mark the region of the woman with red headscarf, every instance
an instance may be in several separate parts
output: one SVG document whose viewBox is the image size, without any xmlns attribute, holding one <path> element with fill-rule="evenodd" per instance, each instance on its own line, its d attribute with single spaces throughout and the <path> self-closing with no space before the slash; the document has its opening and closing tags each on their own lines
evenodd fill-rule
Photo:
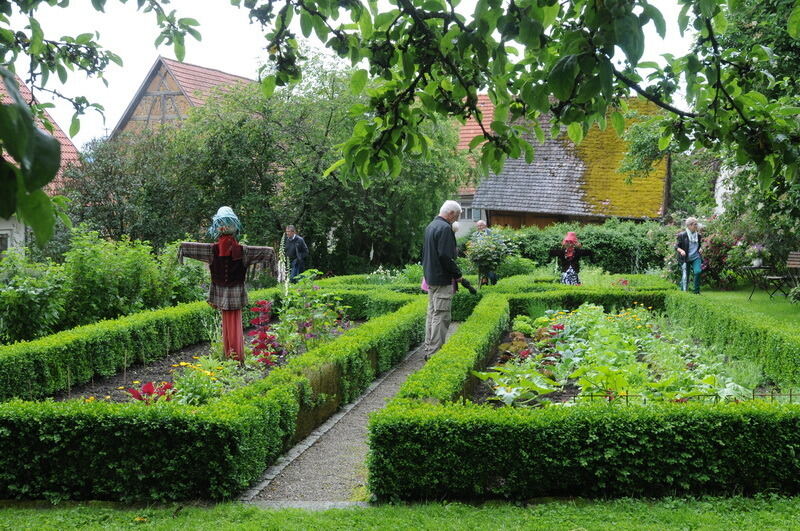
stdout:
<svg viewBox="0 0 800 531">
<path fill-rule="evenodd" d="M 557 247 L 550 250 L 550 256 L 557 257 L 559 267 L 562 273 L 561 278 L 561 283 L 571 285 L 580 285 L 579 273 L 580 269 L 579 257 L 592 256 L 592 251 L 581 248 L 581 244 L 578 240 L 575 232 L 568 232 L 562 242 L 561 247 Z"/>
</svg>

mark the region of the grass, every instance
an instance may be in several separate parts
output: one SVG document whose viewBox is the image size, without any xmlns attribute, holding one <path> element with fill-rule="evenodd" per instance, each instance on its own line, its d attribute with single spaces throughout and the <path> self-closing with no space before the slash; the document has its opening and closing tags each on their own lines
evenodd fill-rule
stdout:
<svg viewBox="0 0 800 531">
<path fill-rule="evenodd" d="M 751 300 L 747 300 L 752 288 L 746 287 L 731 291 L 702 291 L 701 296 L 709 298 L 722 304 L 734 306 L 748 312 L 761 315 L 774 321 L 795 329 L 800 333 L 800 303 L 791 303 L 783 296 L 779 294 L 771 299 L 765 291 L 757 288 Z"/>
<path fill-rule="evenodd" d="M 294 509 L 267 510 L 235 503 L 223 504 L 212 507 L 174 505 L 165 507 L 128 508 L 99 502 L 61 505 L 48 508 L 32 505 L 6 505 L 0 512 L 0 530 L 115 529 L 307 529 L 344 530 L 357 529 L 404 530 L 410 529 L 461 530 L 507 529 L 544 530 L 594 529 L 653 530 L 689 529 L 696 530 L 780 530 L 797 529 L 800 521 L 800 498 L 746 498 L 734 497 L 693 500 L 669 499 L 654 501 L 625 499 L 605 501 L 572 500 L 564 501 L 544 500 L 524 507 L 503 503 L 491 503 L 475 506 L 453 503 L 439 503 L 328 510 L 317 512 Z"/>
</svg>

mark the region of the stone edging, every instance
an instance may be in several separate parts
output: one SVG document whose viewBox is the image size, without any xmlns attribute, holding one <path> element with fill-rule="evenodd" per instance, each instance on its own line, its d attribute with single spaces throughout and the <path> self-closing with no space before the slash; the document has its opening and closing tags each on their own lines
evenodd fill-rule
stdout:
<svg viewBox="0 0 800 531">
<path fill-rule="evenodd" d="M 370 394 L 412 356 L 423 349 L 423 344 L 412 350 L 390 370 L 373 382 L 357 400 L 348 404 L 313 431 L 305 438 L 276 460 L 274 464 L 269 467 L 259 479 L 257 484 L 247 490 L 239 497 L 239 501 L 255 503 L 251 501 L 274 480 L 284 469 L 313 445 L 326 433 L 331 429 L 351 410 Z"/>
</svg>

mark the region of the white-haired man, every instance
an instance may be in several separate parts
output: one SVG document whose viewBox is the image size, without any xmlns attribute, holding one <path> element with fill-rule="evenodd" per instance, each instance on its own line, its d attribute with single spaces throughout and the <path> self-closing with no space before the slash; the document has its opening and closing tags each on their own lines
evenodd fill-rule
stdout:
<svg viewBox="0 0 800 531">
<path fill-rule="evenodd" d="M 455 260 L 457 255 L 456 239 L 451 225 L 458 220 L 462 210 L 460 205 L 456 201 L 448 200 L 441 207 L 439 213 L 427 227 L 424 234 L 423 255 L 423 266 L 424 276 L 429 288 L 429 300 L 427 312 L 425 344 L 426 358 L 441 347 L 445 341 L 447 331 L 451 321 L 451 307 L 456 285 L 461 279 L 462 274 Z"/>
<path fill-rule="evenodd" d="M 678 256 L 678 261 L 681 266 L 681 289 L 687 292 L 688 284 L 689 269 L 693 274 L 693 292 L 698 295 L 700 291 L 700 283 L 702 267 L 702 258 L 701 254 L 702 238 L 698 231 L 698 223 L 695 217 L 690 217 L 685 220 L 686 229 L 678 234 L 675 246 Z"/>
</svg>

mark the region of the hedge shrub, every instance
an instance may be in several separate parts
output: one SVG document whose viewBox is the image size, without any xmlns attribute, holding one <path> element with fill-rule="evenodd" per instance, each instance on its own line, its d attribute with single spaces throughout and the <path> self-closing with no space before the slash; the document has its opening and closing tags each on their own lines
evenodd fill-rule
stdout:
<svg viewBox="0 0 800 531">
<path fill-rule="evenodd" d="M 507 408 L 457 402 L 470 383 L 470 370 L 486 349 L 481 340 L 495 334 L 499 311 L 512 316 L 546 308 L 574 308 L 587 301 L 616 309 L 636 304 L 667 310 L 670 316 L 689 325 L 698 325 L 704 339 L 750 349 L 755 357 L 761 356 L 777 375 L 796 374 L 800 361 L 799 341 L 778 329 L 694 296 L 668 290 L 592 289 L 580 287 L 511 294 L 486 290 L 473 316 L 461 326 L 465 336 L 454 335 L 421 371 L 409 378 L 396 399 L 370 419 L 369 487 L 379 500 L 487 499 L 500 497 L 517 500 L 546 496 L 661 496 L 767 492 L 800 493 L 800 404 L 774 404 L 764 401 L 740 403 L 655 403 L 648 406 L 598 403 L 539 409 Z M 494 298 L 508 298 L 508 308 Z"/>
<path fill-rule="evenodd" d="M 34 399 L 46 396 L 86 382 L 95 376 L 110 376 L 135 363 L 149 363 L 163 358 L 173 351 L 206 340 L 207 322 L 216 312 L 204 302 L 196 302 L 158 310 L 147 311 L 116 319 L 79 327 L 29 342 L 21 342 L 0 347 L 0 401 L 15 398 Z M 351 319 L 364 320 L 396 310 L 411 300 L 410 296 L 384 290 L 376 292 L 342 290 L 335 292 L 349 308 L 348 313 Z M 249 296 L 250 300 L 267 299 L 279 302 L 281 292 L 277 288 L 252 292 Z M 242 317 L 246 325 L 253 315 L 246 309 Z"/>
<path fill-rule="evenodd" d="M 498 294 L 489 294 L 479 302 L 470 316 L 435 354 L 430 359 L 421 370 L 409 376 L 399 391 L 397 397 L 428 399 L 440 401 L 450 401 L 465 392 L 465 383 L 469 380 L 472 369 L 482 368 L 485 361 L 507 329 L 509 320 L 509 306 L 506 298 Z"/>
<path fill-rule="evenodd" d="M 329 413 L 364 389 L 374 375 L 398 360 L 423 333 L 426 302 L 421 296 L 393 314 L 382 316 L 290 361 L 287 366 L 273 370 L 267 378 L 235 391 L 205 406 L 195 407 L 166 402 L 148 406 L 139 403 L 27 402 L 14 400 L 0 404 L 0 498 L 99 499 L 159 501 L 202 498 L 223 499 L 233 497 L 252 482 L 285 449 L 320 423 Z"/>
<path fill-rule="evenodd" d="M 779 406 L 756 402 L 733 404 L 654 404 L 646 406 L 612 406 L 605 404 L 529 409 L 449 404 L 434 404 L 398 399 L 370 419 L 369 485 L 379 500 L 424 500 L 505 498 L 519 500 L 548 496 L 590 497 L 665 496 L 769 492 L 797 494 L 800 490 L 800 405 Z"/>
<path fill-rule="evenodd" d="M 730 351 L 737 352 L 740 356 L 763 364 L 764 373 L 777 383 L 789 386 L 800 384 L 800 338 L 780 325 L 735 307 L 721 305 L 704 298 L 681 292 L 675 292 L 668 295 L 666 299 L 666 309 L 672 320 L 683 326 L 691 329 L 694 336 L 708 343 L 723 345 Z"/>
</svg>

